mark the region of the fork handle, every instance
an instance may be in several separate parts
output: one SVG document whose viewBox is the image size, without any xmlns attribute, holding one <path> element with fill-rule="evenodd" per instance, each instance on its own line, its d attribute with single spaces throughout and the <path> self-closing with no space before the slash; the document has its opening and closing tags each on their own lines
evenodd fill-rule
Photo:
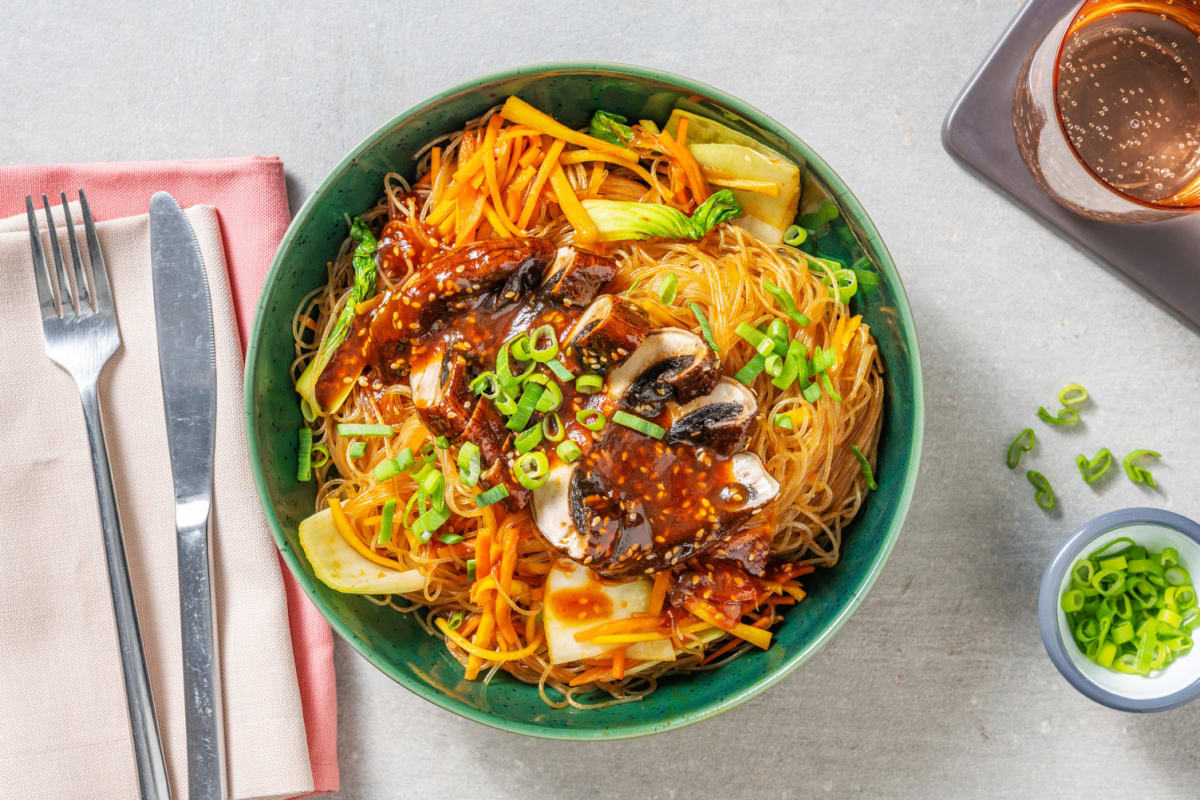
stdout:
<svg viewBox="0 0 1200 800">
<path fill-rule="evenodd" d="M 111 592 L 141 797 L 145 800 L 169 800 L 171 794 L 141 638 L 101 418 L 97 389 L 95 384 L 79 386 L 89 440 Z"/>
</svg>

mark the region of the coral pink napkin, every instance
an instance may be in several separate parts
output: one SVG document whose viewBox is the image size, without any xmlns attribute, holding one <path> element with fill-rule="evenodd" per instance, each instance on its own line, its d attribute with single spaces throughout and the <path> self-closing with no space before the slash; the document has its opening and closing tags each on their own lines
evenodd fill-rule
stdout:
<svg viewBox="0 0 1200 800">
<path fill-rule="evenodd" d="M 42 166 L 0 166 L 0 218 L 23 213 L 25 195 L 46 193 L 57 206 L 58 191 L 65 190 L 72 200 L 76 189 L 83 186 L 98 221 L 146 214 L 150 195 L 157 190 L 169 191 L 184 208 L 194 205 L 211 205 L 217 209 L 242 347 L 250 333 L 255 305 L 275 250 L 290 221 L 283 167 L 278 157 L 252 157 L 205 160 Z M 305 596 L 281 562 L 286 590 L 291 637 L 303 710 L 314 788 L 317 792 L 336 791 L 340 782 L 336 753 L 336 698 L 331 630 Z M 270 757 L 269 743 L 264 743 L 263 757 Z"/>
</svg>

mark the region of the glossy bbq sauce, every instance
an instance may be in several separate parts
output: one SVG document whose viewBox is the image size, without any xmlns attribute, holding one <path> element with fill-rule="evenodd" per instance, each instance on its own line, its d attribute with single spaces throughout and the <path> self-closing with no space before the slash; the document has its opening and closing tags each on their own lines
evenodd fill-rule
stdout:
<svg viewBox="0 0 1200 800">
<path fill-rule="evenodd" d="M 598 584 L 590 584 L 583 587 L 566 588 L 555 591 L 547 598 L 552 615 L 562 619 L 584 622 L 590 619 L 606 619 L 612 616 L 614 608 L 612 600 L 600 589 Z"/>
</svg>

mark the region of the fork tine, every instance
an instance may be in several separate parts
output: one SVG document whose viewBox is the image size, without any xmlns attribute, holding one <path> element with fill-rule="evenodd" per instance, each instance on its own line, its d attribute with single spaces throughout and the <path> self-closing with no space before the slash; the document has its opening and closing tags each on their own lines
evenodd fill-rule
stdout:
<svg viewBox="0 0 1200 800">
<path fill-rule="evenodd" d="M 60 196 L 68 237 L 70 253 L 73 262 L 76 292 L 80 313 L 87 313 L 91 308 L 88 287 L 88 281 L 81 258 L 72 217 L 65 192 L 60 191 Z"/>
<path fill-rule="evenodd" d="M 94 302 L 95 308 L 99 311 L 113 311 L 113 300 L 108 273 L 102 250 L 99 243 L 94 221 L 84 192 L 81 187 L 78 191 L 85 230 L 90 262 L 92 267 Z"/>
<path fill-rule="evenodd" d="M 61 311 L 64 318 L 73 315 L 75 310 L 69 281 L 66 275 L 61 251 L 57 237 L 57 232 L 47 197 L 43 192 L 42 197 L 45 217 L 47 225 L 53 258 L 55 263 L 58 291 L 61 302 Z"/>
<path fill-rule="evenodd" d="M 40 236 L 31 195 L 27 195 L 26 200 L 27 215 L 30 233 L 32 257 L 39 303 L 43 320 L 59 316 L 54 293 L 49 278 L 48 267 L 40 240 Z"/>
</svg>

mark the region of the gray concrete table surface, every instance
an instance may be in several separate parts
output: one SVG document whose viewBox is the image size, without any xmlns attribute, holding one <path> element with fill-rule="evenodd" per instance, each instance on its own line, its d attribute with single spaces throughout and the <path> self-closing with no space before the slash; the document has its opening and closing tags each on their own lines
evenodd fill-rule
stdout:
<svg viewBox="0 0 1200 800">
<path fill-rule="evenodd" d="M 712 721 L 649 739 L 589 744 L 537 741 L 491 730 L 442 711 L 400 688 L 339 642 L 337 652 L 342 789 L 337 798 L 1027 797 L 1198 796 L 1200 705 L 1152 716 L 1126 715 L 1092 704 L 1063 682 L 1043 652 L 1033 614 L 1038 580 L 1053 551 L 1079 524 L 1104 511 L 1145 503 L 1200 517 L 1200 429 L 1198 417 L 1200 338 L 959 168 L 939 146 L 939 125 L 951 101 L 1020 5 L 1014 0 L 873 0 L 869 2 L 718 3 L 440 3 L 426 7 L 395 3 L 193 3 L 149 8 L 119 0 L 88 7 L 10 5 L 0 26 L 3 71 L 0 153 L 11 163 L 279 154 L 287 167 L 295 207 L 352 145 L 398 112 L 447 86 L 497 69 L 538 61 L 591 60 L 639 63 L 695 77 L 764 109 L 815 147 L 855 190 L 893 252 L 912 302 L 924 355 L 928 430 L 920 480 L 905 529 L 887 568 L 857 613 L 830 644 L 777 687 Z M 1088 386 L 1096 400 L 1079 429 L 1059 433 L 1038 425 L 1042 444 L 1030 461 L 1055 483 L 1061 512 L 1040 512 L 1023 477 L 1001 464 L 1007 441 L 1072 380 Z M 1099 449 L 1160 448 L 1159 493 L 1119 478 L 1095 492 L 1077 477 L 1073 456 Z"/>
</svg>

